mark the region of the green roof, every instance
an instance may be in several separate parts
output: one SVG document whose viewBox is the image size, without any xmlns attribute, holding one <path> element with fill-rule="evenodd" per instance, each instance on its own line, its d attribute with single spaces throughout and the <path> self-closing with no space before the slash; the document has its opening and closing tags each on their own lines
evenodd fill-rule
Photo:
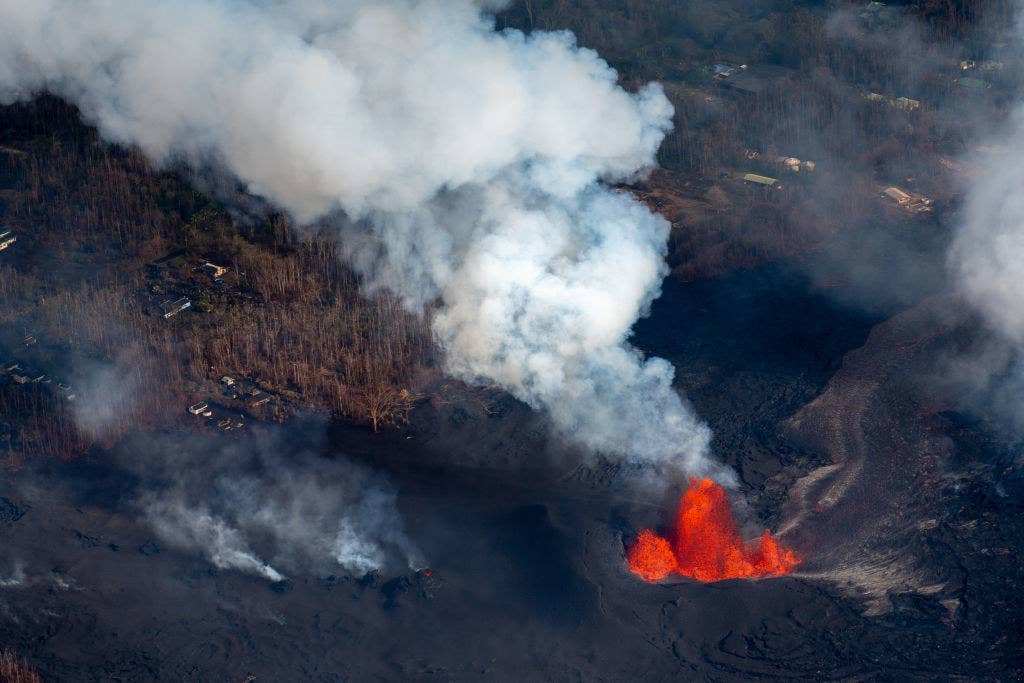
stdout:
<svg viewBox="0 0 1024 683">
<path fill-rule="evenodd" d="M 743 180 L 759 184 L 770 186 L 774 185 L 778 182 L 777 179 L 761 175 L 750 173 L 742 175 Z"/>
</svg>

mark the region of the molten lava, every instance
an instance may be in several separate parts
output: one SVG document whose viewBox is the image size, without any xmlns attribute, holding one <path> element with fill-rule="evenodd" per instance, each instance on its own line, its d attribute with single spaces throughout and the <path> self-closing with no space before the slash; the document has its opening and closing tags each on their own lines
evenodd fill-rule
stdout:
<svg viewBox="0 0 1024 683">
<path fill-rule="evenodd" d="M 748 543 L 741 540 L 726 491 L 709 479 L 693 479 L 681 499 L 674 530 L 667 540 L 650 530 L 643 530 L 635 544 L 628 549 L 627 557 L 631 571 L 651 583 L 675 573 L 706 582 L 735 578 L 744 578 L 786 574 L 799 564 L 800 559 L 794 552 L 779 545 L 767 529 L 757 542 Z"/>
</svg>

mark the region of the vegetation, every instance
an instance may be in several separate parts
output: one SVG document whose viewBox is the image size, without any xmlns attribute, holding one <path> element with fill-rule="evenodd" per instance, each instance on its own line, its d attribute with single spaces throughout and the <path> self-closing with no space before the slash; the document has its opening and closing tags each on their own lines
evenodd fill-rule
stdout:
<svg viewBox="0 0 1024 683">
<path fill-rule="evenodd" d="M 1001 45 L 1014 20 L 1015 4 L 1007 1 L 950 0 L 874 3 L 858 0 L 818 3 L 795 0 L 723 0 L 683 3 L 662 0 L 517 0 L 500 15 L 499 24 L 529 30 L 562 28 L 572 30 L 584 45 L 594 48 L 617 69 L 626 88 L 660 80 L 675 109 L 675 128 L 660 150 L 661 171 L 635 189 L 674 222 L 669 259 L 678 278 L 691 280 L 819 250 L 838 234 L 855 234 L 888 219 L 879 193 L 891 185 L 935 199 L 936 214 L 903 221 L 913 227 L 931 221 L 931 232 L 940 232 L 941 216 L 956 209 L 967 170 L 951 160 L 969 157 L 980 121 L 987 131 L 1008 111 L 1008 97 L 1019 85 L 1019 55 Z M 758 93 L 730 91 L 712 76 L 715 64 L 746 65 L 761 87 Z M 815 172 L 795 174 L 749 158 L 751 150 L 766 159 L 781 155 L 815 162 Z M 753 191 L 735 179 L 748 171 L 780 178 L 781 190 Z M 965 90 L 960 80 L 965 74 L 981 77 L 990 88 L 981 93 Z M 766 65 L 781 76 L 756 76 Z M 908 107 L 893 106 L 900 97 L 908 99 Z M 962 64 L 985 64 L 965 72 Z"/>
<path fill-rule="evenodd" d="M 0 651 L 0 683 L 42 683 L 42 678 L 31 668 L 25 660 L 16 658 L 14 654 L 6 650 Z"/>
<path fill-rule="evenodd" d="M 435 378 L 429 324 L 386 294 L 363 297 L 357 279 L 343 264 L 330 231 L 313 236 L 236 190 L 230 205 L 256 207 L 246 215 L 229 213 L 209 197 L 231 191 L 187 172 L 158 172 L 135 150 L 104 144 L 66 103 L 46 97 L 0 110 L 0 221 L 20 234 L 16 247 L 0 254 L 0 361 L 10 356 L 78 384 L 77 404 L 43 386 L 0 383 L 0 451 L 70 454 L 116 438 L 134 427 L 160 428 L 188 418 L 183 407 L 211 397 L 221 375 L 247 377 L 279 398 L 256 416 L 281 420 L 298 407 L 320 408 L 381 428 L 402 423 Z M 665 0 L 520 0 L 501 13 L 498 24 L 527 30 L 567 28 L 611 62 L 628 88 L 658 78 L 675 107 L 675 127 L 659 153 L 663 170 L 627 188 L 673 221 L 669 259 L 676 277 L 691 280 L 822 249 L 838 235 L 862 234 L 866 226 L 893 221 L 880 192 L 891 185 L 935 200 L 935 213 L 898 217 L 908 229 L 940 234 L 943 213 L 957 208 L 967 146 L 976 120 L 993 121 L 1008 109 L 1004 94 L 1016 87 L 1018 70 L 996 61 L 994 32 L 1007 27 L 1013 6 L 1008 0 L 916 0 L 871 15 L 866 2 L 817 3 L 769 0 L 682 3 Z M 87 369 L 98 367 L 130 392 L 105 415 L 103 431 L 82 431 L 79 413 L 93 401 Z M 713 77 L 713 65 L 722 63 L 772 67 L 782 76 L 764 77 L 756 93 L 731 91 Z M 965 93 L 958 83 L 964 65 L 988 61 L 984 94 Z M 814 172 L 790 173 L 770 161 L 782 156 L 814 161 Z M 192 306 L 168 320 L 158 315 L 160 302 L 186 297 Z M 779 177 L 780 187 L 751 187 L 740 179 L 745 172 Z M 198 267 L 207 259 L 230 269 L 217 284 Z M 30 349 L 20 343 L 27 334 L 39 341 Z"/>
<path fill-rule="evenodd" d="M 272 415 L 281 420 L 295 407 L 324 409 L 381 427 L 402 423 L 415 403 L 414 375 L 432 364 L 429 325 L 385 294 L 364 298 L 354 275 L 337 259 L 337 246 L 329 234 L 301 240 L 285 217 L 266 215 L 248 223 L 236 220 L 175 175 L 155 172 L 138 152 L 98 143 L 95 132 L 81 124 L 73 107 L 48 98 L 0 111 L 0 120 L 10 127 L 0 135 L 2 147 L 15 153 L 0 153 L 0 221 L 18 230 L 17 248 L 5 251 L 0 261 L 0 358 L 13 357 L 52 374 L 51 387 L 7 383 L 0 388 L 0 415 L 20 417 L 7 422 L 7 450 L 69 455 L 115 439 L 131 428 L 168 426 L 185 417 L 184 409 L 222 375 L 248 377 L 279 397 Z M 73 415 L 101 397 L 90 395 L 89 367 L 108 368 L 120 386 L 133 388 L 105 419 L 102 435 L 82 433 Z M 160 300 L 188 296 L 194 305 L 168 320 L 157 314 Z M 80 393 L 71 403 L 51 391 L 56 379 L 70 378 Z M 198 267 L 208 259 L 229 268 L 219 284 Z M 23 349 L 21 338 L 30 333 L 39 343 Z"/>
</svg>

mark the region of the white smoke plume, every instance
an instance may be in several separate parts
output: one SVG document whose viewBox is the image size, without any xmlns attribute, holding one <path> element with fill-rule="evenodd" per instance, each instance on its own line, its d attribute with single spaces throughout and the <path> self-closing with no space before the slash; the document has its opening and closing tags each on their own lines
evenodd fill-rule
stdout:
<svg viewBox="0 0 1024 683">
<path fill-rule="evenodd" d="M 471 382 L 496 383 L 533 407 L 547 410 L 560 430 L 596 451 L 694 471 L 715 469 L 706 456 L 710 435 L 672 388 L 673 368 L 661 359 L 645 359 L 627 343 L 631 326 L 659 292 L 669 225 L 625 193 L 611 190 L 608 183 L 632 178 L 651 166 L 674 112 L 659 86 L 651 84 L 632 94 L 618 86 L 616 73 L 591 50 L 578 48 L 569 32 L 495 32 L 488 4 L 462 0 L 196 0 L 117 2 L 113 0 L 0 0 L 0 100 L 11 102 L 47 90 L 75 102 L 108 139 L 138 146 L 159 163 L 181 163 L 229 169 L 250 191 L 291 212 L 301 222 L 330 222 L 343 229 L 346 254 L 371 287 L 389 287 L 415 309 L 436 303 L 434 330 L 450 374 Z"/>
<path fill-rule="evenodd" d="M 965 204 L 963 223 L 952 248 L 951 259 L 965 295 L 995 329 L 1016 345 L 1024 347 L 1024 197 L 1020 190 L 1024 185 L 1024 165 L 1020 161 L 1024 148 L 1024 106 L 1012 118 L 995 151 L 979 161 L 984 173 L 972 184 Z"/>
<path fill-rule="evenodd" d="M 1020 399 L 1024 386 L 1024 199 L 1020 191 L 1024 183 L 1024 165 L 1020 162 L 1024 149 L 1024 101 L 1019 90 L 1020 82 L 1015 80 L 1017 102 L 1008 116 L 992 116 L 978 124 L 977 142 L 981 145 L 970 160 L 979 171 L 969 184 L 957 231 L 949 252 L 949 262 L 958 291 L 995 334 L 982 336 L 973 346 L 947 363 L 946 379 L 959 389 L 966 389 L 968 399 L 999 424 L 1016 433 L 1024 432 L 1024 404 Z M 1018 66 L 1024 56 L 1021 39 L 1024 35 L 1023 4 L 1018 1 L 1015 8 L 1017 20 L 1005 28 L 1006 42 L 994 48 L 996 56 Z"/>
<path fill-rule="evenodd" d="M 23 586 L 26 580 L 26 576 L 23 564 L 19 561 L 15 561 L 13 571 L 7 576 L 0 575 L 0 588 L 15 588 Z"/>
<path fill-rule="evenodd" d="M 339 571 L 357 575 L 388 567 L 419 568 L 425 564 L 419 551 L 406 535 L 392 487 L 366 469 L 341 460 L 321 457 L 323 425 L 319 420 L 303 419 L 293 426 L 254 431 L 236 439 L 199 435 L 171 438 L 137 435 L 122 446 L 122 463 L 139 478 L 140 492 L 131 497 L 159 538 L 171 546 L 201 552 L 214 566 L 256 574 L 276 583 L 292 572 L 328 574 Z"/>
<path fill-rule="evenodd" d="M 139 362 L 136 354 L 126 350 L 112 362 L 81 362 L 76 366 L 72 375 L 72 383 L 78 399 L 72 404 L 72 412 L 77 428 L 91 437 L 101 438 L 110 433 L 116 426 L 124 423 L 132 413 L 131 409 L 134 402 L 138 400 L 144 388 L 143 364 Z"/>
<path fill-rule="evenodd" d="M 235 569 L 260 575 L 276 583 L 286 578 L 275 569 L 258 558 L 249 547 L 241 532 L 200 506 L 192 509 L 179 501 L 158 497 L 149 501 L 145 508 L 147 516 L 158 535 L 171 545 L 182 548 L 201 547 L 215 566 L 222 569 Z"/>
</svg>

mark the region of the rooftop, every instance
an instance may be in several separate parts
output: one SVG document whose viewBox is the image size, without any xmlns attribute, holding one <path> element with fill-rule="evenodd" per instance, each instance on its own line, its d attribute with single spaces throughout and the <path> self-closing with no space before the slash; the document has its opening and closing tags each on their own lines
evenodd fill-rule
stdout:
<svg viewBox="0 0 1024 683">
<path fill-rule="evenodd" d="M 777 184 L 778 180 L 770 177 L 752 173 L 747 173 L 742 176 L 742 179 L 748 182 L 768 186 L 773 186 Z"/>
</svg>

